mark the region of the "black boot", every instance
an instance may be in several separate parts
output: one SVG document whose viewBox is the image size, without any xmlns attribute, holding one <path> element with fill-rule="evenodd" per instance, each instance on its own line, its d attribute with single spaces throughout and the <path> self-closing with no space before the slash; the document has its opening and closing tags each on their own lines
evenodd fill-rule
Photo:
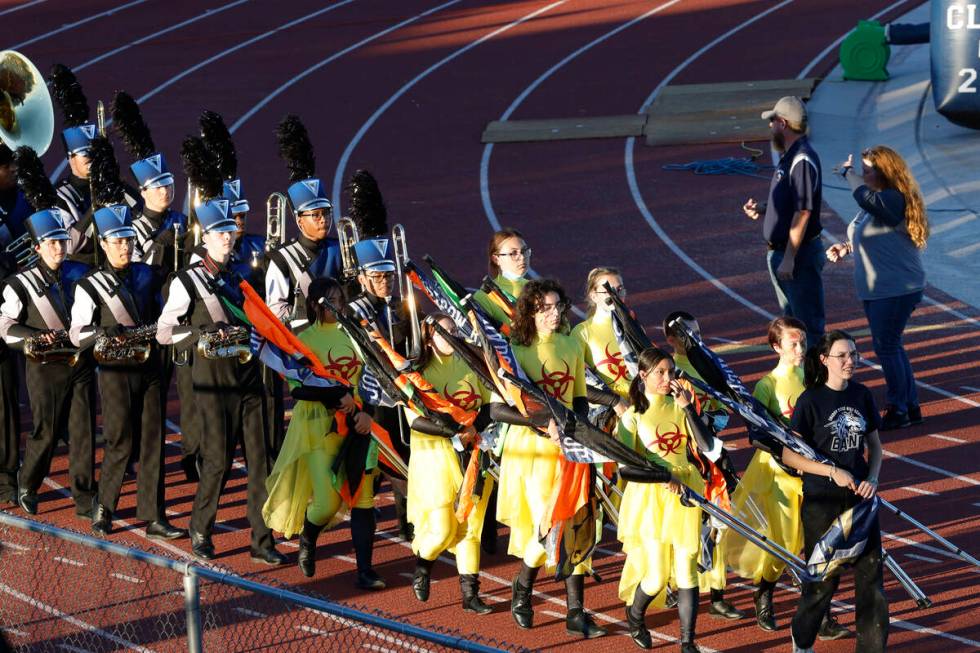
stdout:
<svg viewBox="0 0 980 653">
<path fill-rule="evenodd" d="M 492 612 L 492 608 L 484 603 L 479 595 L 479 586 L 480 586 L 478 574 L 462 574 L 460 577 L 460 583 L 462 598 L 462 606 L 464 611 L 476 613 L 478 615 L 484 615 Z"/>
<path fill-rule="evenodd" d="M 818 638 L 823 641 L 841 639 L 852 635 L 851 631 L 837 621 L 828 608 L 827 614 L 825 614 L 818 633 Z"/>
<path fill-rule="evenodd" d="M 681 634 L 680 643 L 681 653 L 701 653 L 699 649 L 694 642 L 695 638 L 698 607 L 699 591 L 697 587 L 687 589 L 678 589 L 678 608 Z"/>
<path fill-rule="evenodd" d="M 307 519 L 304 519 L 304 525 L 298 541 L 299 545 L 299 549 L 297 557 L 297 565 L 305 577 L 313 577 L 315 572 L 316 542 L 325 525 L 318 525 L 314 524 Z"/>
<path fill-rule="evenodd" d="M 426 602 L 429 598 L 430 593 L 431 571 L 434 561 L 426 560 L 420 557 L 416 557 L 416 567 L 414 572 L 412 588 L 415 596 L 420 602 Z"/>
<path fill-rule="evenodd" d="M 772 632 L 778 628 L 775 620 L 772 601 L 773 589 L 774 585 L 763 580 L 753 595 L 755 607 L 757 623 L 760 628 L 765 631 Z"/>
<path fill-rule="evenodd" d="M 626 608 L 626 617 L 630 635 L 634 643 L 641 649 L 648 649 L 652 648 L 652 639 L 648 630 L 645 625 L 645 613 L 653 599 L 653 597 L 646 595 L 638 584 L 635 592 L 632 604 Z"/>
<path fill-rule="evenodd" d="M 93 509 L 91 529 L 94 533 L 101 536 L 106 536 L 111 532 L 112 524 L 112 512 L 106 507 L 100 503 L 96 503 Z"/>
<path fill-rule="evenodd" d="M 352 540 L 355 551 L 357 570 L 357 577 L 356 584 L 360 589 L 379 590 L 386 588 L 384 580 L 375 572 L 372 566 L 373 546 L 376 527 L 375 517 L 373 508 L 353 508 L 350 515 Z"/>
<path fill-rule="evenodd" d="M 414 538 L 414 525 L 408 521 L 407 514 L 407 498 L 401 494 L 395 493 L 394 499 L 396 514 L 399 526 L 399 535 L 407 542 L 412 542 Z"/>
<path fill-rule="evenodd" d="M 712 617 L 729 620 L 738 620 L 744 618 L 745 614 L 736 608 L 728 601 L 724 599 L 724 590 L 710 589 L 711 601 L 708 612 Z"/>
<path fill-rule="evenodd" d="M 533 627 L 533 613 L 531 602 L 532 588 L 539 569 L 529 567 L 522 562 L 521 568 L 512 585 L 511 613 L 518 626 L 523 629 L 529 629 Z"/>
<path fill-rule="evenodd" d="M 584 575 L 572 575 L 565 579 L 567 612 L 566 619 L 566 632 L 571 635 L 579 635 L 587 640 L 607 635 L 607 630 L 597 625 L 592 618 L 584 609 Z"/>
<path fill-rule="evenodd" d="M 190 530 L 189 533 L 192 549 L 192 554 L 199 559 L 207 560 L 211 560 L 215 558 L 216 554 L 210 533 L 200 533 Z"/>
</svg>

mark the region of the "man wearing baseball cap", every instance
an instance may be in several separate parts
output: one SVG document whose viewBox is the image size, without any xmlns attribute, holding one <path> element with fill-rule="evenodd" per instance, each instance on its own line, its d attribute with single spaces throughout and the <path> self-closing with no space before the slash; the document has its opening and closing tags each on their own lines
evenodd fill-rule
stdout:
<svg viewBox="0 0 980 653">
<path fill-rule="evenodd" d="M 772 109 L 761 114 L 762 119 L 769 121 L 773 149 L 781 155 L 771 181 L 768 202 L 762 205 L 750 198 L 742 209 L 753 221 L 764 215 L 763 236 L 768 248 L 767 263 L 776 296 L 784 315 L 798 318 L 806 325 L 808 342 L 815 343 L 824 332 L 824 296 L 821 274 L 825 258 L 820 238 L 822 227 L 820 221 L 822 179 L 820 162 L 807 137 L 807 112 L 799 97 L 787 96 L 780 99 Z"/>
</svg>

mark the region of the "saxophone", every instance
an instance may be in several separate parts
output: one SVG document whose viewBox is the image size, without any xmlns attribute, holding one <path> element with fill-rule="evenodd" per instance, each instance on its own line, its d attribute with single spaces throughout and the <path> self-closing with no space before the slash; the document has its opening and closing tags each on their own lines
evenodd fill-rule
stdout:
<svg viewBox="0 0 980 653">
<path fill-rule="evenodd" d="M 149 358 L 152 350 L 152 344 L 156 338 L 157 327 L 155 323 L 138 327 L 128 330 L 118 337 L 111 337 L 103 334 L 96 337 L 93 352 L 96 361 L 101 364 L 136 365 L 143 363 Z"/>
<path fill-rule="evenodd" d="M 52 332 L 48 331 L 26 338 L 24 342 L 24 352 L 25 356 L 36 362 L 43 364 L 52 363 L 66 363 L 70 366 L 74 366 L 78 361 L 80 354 L 78 350 L 71 342 L 65 329 Z M 54 340 L 46 343 L 43 336 L 53 332 Z"/>
<path fill-rule="evenodd" d="M 223 329 L 224 336 L 218 331 L 214 331 L 202 333 L 197 344 L 197 352 L 204 358 L 213 360 L 237 357 L 241 364 L 251 361 L 252 355 L 249 343 L 250 339 L 250 332 L 248 328 L 241 326 L 230 326 Z"/>
</svg>

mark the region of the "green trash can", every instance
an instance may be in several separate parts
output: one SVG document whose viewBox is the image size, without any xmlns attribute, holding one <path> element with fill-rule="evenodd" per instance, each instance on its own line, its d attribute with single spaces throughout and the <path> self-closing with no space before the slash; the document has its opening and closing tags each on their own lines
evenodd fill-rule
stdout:
<svg viewBox="0 0 980 653">
<path fill-rule="evenodd" d="M 872 81 L 883 81 L 889 78 L 886 66 L 890 57 L 890 48 L 886 40 L 884 27 L 878 21 L 871 21 L 861 20 L 856 27 L 843 41 L 840 47 L 839 56 L 844 72 L 844 79 L 849 80 Z"/>
</svg>

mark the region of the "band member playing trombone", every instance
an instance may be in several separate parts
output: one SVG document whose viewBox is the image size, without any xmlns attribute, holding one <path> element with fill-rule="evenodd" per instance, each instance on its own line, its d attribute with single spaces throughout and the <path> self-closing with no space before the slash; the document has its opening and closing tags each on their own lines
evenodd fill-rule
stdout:
<svg viewBox="0 0 980 653">
<path fill-rule="evenodd" d="M 37 492 L 49 470 L 58 437 L 67 430 L 69 437 L 69 479 L 76 515 L 90 520 L 95 489 L 93 449 L 95 421 L 94 409 L 95 399 L 92 364 L 84 357 L 80 358 L 67 333 L 74 287 L 88 268 L 83 264 L 66 260 L 70 236 L 64 225 L 69 218 L 61 208 L 42 208 L 31 216 L 26 223 L 39 255 L 37 263 L 7 280 L 2 293 L 3 300 L 0 306 L 0 334 L 9 346 L 24 351 L 26 358 L 26 381 L 34 425 L 26 446 L 18 480 L 18 504 L 29 514 L 37 514 L 38 506 Z M 55 202 L 54 192 L 49 183 L 51 205 Z"/>
<path fill-rule="evenodd" d="M 262 511 L 267 524 L 287 537 L 299 532 L 298 565 L 304 576 L 314 576 L 317 538 L 341 510 L 350 511 L 352 536 L 357 566 L 357 586 L 368 589 L 382 589 L 386 586 L 372 567 L 374 529 L 365 527 L 373 520 L 377 449 L 370 439 L 371 417 L 356 407 L 356 390 L 364 367 L 356 348 L 337 322 L 336 315 L 319 301 L 324 298 L 330 306 L 343 306 L 343 291 L 339 282 L 331 278 L 319 278 L 311 283 L 307 300 L 307 311 L 311 326 L 298 336 L 324 363 L 327 369 L 349 382 L 350 386 L 317 387 L 293 386 L 290 393 L 296 400 L 284 443 L 268 479 L 269 497 Z M 342 413 L 345 421 L 344 430 L 337 425 Z"/>
</svg>

